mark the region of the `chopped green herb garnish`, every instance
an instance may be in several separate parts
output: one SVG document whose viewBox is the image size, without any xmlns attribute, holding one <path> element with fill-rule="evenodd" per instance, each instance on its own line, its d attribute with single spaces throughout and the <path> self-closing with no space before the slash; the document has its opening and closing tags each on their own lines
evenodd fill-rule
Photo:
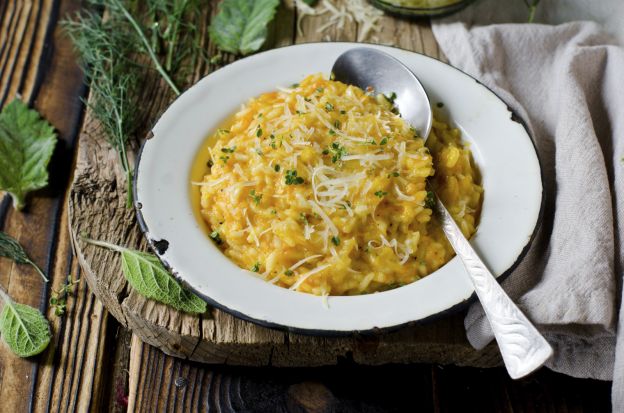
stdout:
<svg viewBox="0 0 624 413">
<path fill-rule="evenodd" d="M 333 129 L 329 129 L 329 135 L 335 135 L 336 133 Z"/>
<path fill-rule="evenodd" d="M 287 170 L 286 173 L 285 177 L 285 181 L 286 185 L 294 185 L 303 184 L 305 180 L 301 177 L 297 176 L 297 171 L 295 170 Z"/>
<path fill-rule="evenodd" d="M 300 220 L 305 223 L 308 224 L 308 220 L 306 214 L 304 213 L 300 213 Z"/>
<path fill-rule="evenodd" d="M 213 168 L 211 167 L 215 164 L 214 163 L 211 158 L 210 160 L 208 160 L 206 165 L 207 165 L 208 168 Z"/>
<path fill-rule="evenodd" d="M 340 238 L 338 236 L 334 236 L 331 238 L 331 242 L 335 245 L 338 246 L 340 243 Z"/>
<path fill-rule="evenodd" d="M 345 147 L 339 143 L 338 142 L 334 142 L 330 145 L 329 150 L 332 154 L 332 162 L 335 163 L 341 160 L 343 156 L 347 155 L 347 152 Z"/>
<path fill-rule="evenodd" d="M 379 190 L 374 193 L 374 195 L 380 198 L 382 198 L 388 194 L 386 193 L 388 192 L 384 191 Z"/>
<path fill-rule="evenodd" d="M 300 84 L 298 83 L 294 83 L 290 86 L 293 88 L 296 88 L 300 86 Z"/>
<path fill-rule="evenodd" d="M 346 113 L 346 111 L 342 110 L 341 109 L 339 113 L 342 115 L 345 115 Z"/>
<path fill-rule="evenodd" d="M 250 196 L 256 205 L 260 205 L 259 204 L 263 196 L 261 193 L 257 195 L 255 189 L 254 189 L 250 191 Z"/>
<path fill-rule="evenodd" d="M 329 112 L 333 111 L 334 110 L 334 106 L 330 103 L 326 103 L 325 108 L 326 111 Z"/>
<path fill-rule="evenodd" d="M 257 262 L 249 269 L 253 272 L 259 272 L 260 267 L 260 263 L 258 262 Z"/>
<path fill-rule="evenodd" d="M 396 93 L 395 92 L 391 92 L 390 94 L 383 96 L 392 104 L 394 104 L 397 97 Z"/>
<path fill-rule="evenodd" d="M 218 158 L 225 164 L 228 161 L 230 157 L 226 155 L 223 155 Z"/>
<path fill-rule="evenodd" d="M 277 215 L 277 211 L 274 209 L 272 209 L 271 212 L 272 215 Z"/>
<path fill-rule="evenodd" d="M 283 273 L 287 276 L 291 276 L 293 275 L 293 271 L 289 269 L 288 269 Z"/>
<path fill-rule="evenodd" d="M 262 129 L 259 126 L 256 133 L 257 138 L 258 137 L 261 137 L 263 133 Z"/>
<path fill-rule="evenodd" d="M 439 108 L 440 108 L 444 107 L 444 103 L 443 102 L 439 102 L 435 105 Z"/>
<path fill-rule="evenodd" d="M 232 153 L 236 150 L 236 146 L 232 146 L 231 148 L 225 147 L 221 148 L 221 151 L 225 153 Z"/>
<path fill-rule="evenodd" d="M 329 150 L 328 149 L 324 149 L 322 152 L 323 155 L 325 155 L 329 154 Z"/>
<path fill-rule="evenodd" d="M 306 113 L 298 110 L 296 110 L 296 114 L 298 115 L 302 115 Z"/>
<path fill-rule="evenodd" d="M 393 172 L 389 174 L 388 173 L 388 178 L 392 177 L 396 177 L 400 176 L 399 172 L 395 171 Z"/>
<path fill-rule="evenodd" d="M 319 93 L 323 93 L 324 89 L 325 88 L 319 87 L 315 89 L 317 90 L 316 91 Z"/>
<path fill-rule="evenodd" d="M 425 207 L 433 210 L 436 204 L 435 200 L 435 196 L 433 192 L 431 191 L 427 191 L 427 194 L 425 200 Z"/>
<path fill-rule="evenodd" d="M 374 139 L 370 139 L 367 143 L 371 144 L 372 145 L 377 145 L 377 143 Z"/>
<path fill-rule="evenodd" d="M 341 124 L 340 120 L 335 120 L 334 125 L 334 126 L 336 129 L 340 129 L 341 128 Z"/>
<path fill-rule="evenodd" d="M 209 236 L 217 245 L 221 245 L 222 244 L 222 240 L 218 231 L 214 230 L 216 231 L 211 232 Z"/>
<path fill-rule="evenodd" d="M 380 145 L 386 145 L 388 141 L 388 137 L 383 137 L 381 141 L 380 140 Z"/>
<path fill-rule="evenodd" d="M 277 163 L 274 167 L 275 172 L 279 172 L 281 168 L 282 167 L 278 164 Z"/>
</svg>

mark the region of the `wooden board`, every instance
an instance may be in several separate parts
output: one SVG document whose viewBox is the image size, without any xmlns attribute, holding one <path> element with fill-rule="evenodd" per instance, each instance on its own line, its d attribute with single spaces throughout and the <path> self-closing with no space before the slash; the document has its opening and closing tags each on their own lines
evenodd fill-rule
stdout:
<svg viewBox="0 0 624 413">
<path fill-rule="evenodd" d="M 304 336 L 268 329 L 237 319 L 226 313 L 213 309 L 203 316 L 184 314 L 145 298 L 130 289 L 121 273 L 118 254 L 85 244 L 80 238 L 80 234 L 133 248 L 145 249 L 146 245 L 137 225 L 134 210 L 125 207 L 124 180 L 115 151 L 107 144 L 98 124 L 87 110 L 80 137 L 77 163 L 69 200 L 70 225 L 76 253 L 90 287 L 114 317 L 143 340 L 171 355 L 209 363 L 223 363 L 240 365 L 309 366 L 334 364 L 339 357 L 348 357 L 362 364 L 379 364 L 395 362 L 423 362 L 452 363 L 476 366 L 493 366 L 501 363 L 496 347 L 491 346 L 480 352 L 473 350 L 464 338 L 463 314 L 446 317 L 427 325 L 405 328 L 395 333 L 371 337 L 326 338 Z M 290 3 L 282 4 L 272 29 L 272 46 L 323 40 L 355 40 L 357 27 L 354 22 L 338 33 L 334 30 L 321 34 L 315 29 L 326 21 L 326 15 L 305 18 L 302 25 L 305 36 L 299 36 L 294 32 L 295 11 Z M 442 57 L 427 23 L 416 23 L 385 17 L 381 23 L 383 31 L 374 37 L 380 43 L 390 43 L 438 58 Z M 154 73 L 147 73 L 144 102 L 149 102 L 145 118 L 154 121 L 173 99 L 170 91 Z M 194 82 L 207 71 L 200 67 L 195 72 Z M 147 122 L 142 131 L 145 135 L 152 122 Z M 207 44 L 208 50 L 215 54 L 213 45 Z M 139 142 L 134 142 L 133 149 L 139 148 Z"/>
<path fill-rule="evenodd" d="M 58 24 L 60 19 L 80 9 L 83 0 L 0 0 L 0 105 L 6 104 L 18 93 L 44 115 L 59 130 L 60 142 L 50 167 L 50 186 L 31 195 L 27 212 L 12 212 L 8 197 L 0 203 L 0 227 L 25 245 L 32 257 L 48 272 L 51 282 L 45 285 L 30 267 L 13 265 L 9 260 L 0 258 L 0 284 L 18 301 L 38 306 L 52 322 L 53 342 L 40 356 L 23 359 L 16 357 L 0 341 L 0 394 L 3 411 L 16 412 L 103 411 L 107 412 L 144 411 L 198 412 L 209 411 L 282 412 L 359 411 L 402 411 L 559 412 L 610 412 L 610 383 L 569 378 L 545 369 L 528 378 L 518 381 L 509 380 L 503 368 L 483 369 L 440 367 L 435 365 L 359 366 L 345 358 L 336 366 L 306 369 L 242 368 L 202 364 L 169 356 L 141 341 L 112 317 L 83 281 L 68 303 L 68 311 L 62 319 L 55 317 L 47 302 L 51 289 L 57 289 L 69 273 L 83 277 L 71 251 L 66 198 L 83 110 L 80 98 L 85 91 L 70 43 Z"/>
</svg>

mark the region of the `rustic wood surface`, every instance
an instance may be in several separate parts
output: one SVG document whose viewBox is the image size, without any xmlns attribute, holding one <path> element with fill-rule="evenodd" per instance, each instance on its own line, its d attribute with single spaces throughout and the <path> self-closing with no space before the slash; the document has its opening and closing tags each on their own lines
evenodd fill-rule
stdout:
<svg viewBox="0 0 624 413">
<path fill-rule="evenodd" d="M 378 364 L 393 362 L 429 362 L 489 367 L 501 364 L 498 349 L 494 344 L 477 353 L 465 339 L 462 314 L 443 318 L 432 323 L 402 329 L 394 333 L 372 337 L 324 338 L 304 336 L 267 329 L 236 318 L 213 308 L 206 315 L 195 316 L 178 312 L 167 306 L 146 299 L 129 288 L 120 270 L 119 254 L 86 244 L 80 237 L 84 234 L 91 238 L 142 249 L 146 245 L 137 223 L 134 211 L 125 206 L 124 178 L 116 153 L 107 143 L 98 124 L 87 110 L 80 137 L 74 180 L 69 197 L 69 216 L 72 237 L 77 255 L 90 288 L 119 322 L 130 329 L 145 342 L 154 345 L 168 354 L 206 363 L 223 363 L 235 365 L 312 366 L 335 364 L 338 358 L 350 355 L 357 363 Z M 302 23 L 303 36 L 298 35 L 294 27 L 295 11 L 292 4 L 283 4 L 272 27 L 271 47 L 314 41 L 340 40 L 355 41 L 358 27 L 351 21 L 342 31 L 332 30 L 327 33 L 318 33 L 317 28 L 327 22 L 328 14 L 305 18 Z M 381 23 L 384 30 L 374 36 L 375 42 L 391 44 L 442 58 L 428 23 L 416 23 L 385 17 Z M 145 97 L 139 101 L 149 102 L 147 128 L 173 99 L 169 89 L 154 72 L 146 75 Z M 214 68 L 199 66 L 191 83 Z M 215 9 L 206 8 L 205 12 L 208 17 Z M 207 44 L 208 50 L 215 52 L 213 45 Z M 137 136 L 144 136 L 148 131 L 144 129 Z M 135 142 L 133 148 L 138 148 L 141 142 Z"/>
<path fill-rule="evenodd" d="M 51 282 L 45 285 L 32 269 L 0 258 L 0 283 L 16 301 L 39 307 L 52 322 L 53 342 L 41 356 L 21 360 L 0 343 L 0 411 L 210 411 L 407 411 L 559 411 L 580 412 L 609 411 L 609 383 L 569 378 L 544 369 L 527 379 L 512 382 L 502 368 L 479 369 L 420 364 L 363 367 L 363 363 L 414 361 L 435 360 L 447 364 L 461 359 L 466 363 L 496 364 L 496 354 L 490 359 L 467 348 L 461 329 L 461 314 L 415 329 L 408 329 L 386 337 L 341 340 L 314 339 L 263 330 L 218 312 L 199 320 L 171 313 L 129 292 L 119 276 L 118 263 L 104 251 L 86 248 L 74 259 L 70 240 L 80 229 L 69 230 L 69 215 L 76 216 L 78 202 L 98 207 L 112 215 L 93 212 L 90 225 L 84 215 L 81 225 L 94 237 L 93 228 L 115 241 L 142 248 L 144 244 L 135 227 L 125 232 L 135 215 L 122 209 L 117 191 L 123 184 L 118 170 L 105 168 L 115 158 L 98 137 L 97 125 L 85 114 L 81 98 L 88 95 L 69 42 L 57 24 L 61 18 L 85 6 L 81 0 L 0 0 L 0 107 L 19 95 L 58 128 L 60 140 L 50 166 L 50 186 L 30 196 L 28 210 L 15 213 L 7 196 L 0 202 L 0 228 L 21 241 L 33 258 L 50 276 Z M 440 54 L 426 23 L 416 24 L 387 17 L 378 42 L 390 43 L 436 56 Z M 320 361 L 313 364 L 338 364 L 320 368 L 237 367 L 202 364 L 170 356 L 143 342 L 126 327 L 136 328 L 153 343 L 166 336 L 167 352 L 179 354 L 188 344 L 211 340 L 200 357 L 231 364 L 278 365 L 312 364 L 301 349 L 295 354 L 290 348 L 308 348 Z M 270 47 L 326 38 L 315 33 L 320 17 L 304 20 L 305 39 L 294 35 L 294 13 L 288 3 L 280 8 L 278 22 L 273 27 Z M 64 317 L 55 317 L 47 302 L 52 289 L 58 289 L 69 273 L 82 279 Z M 171 98 L 161 87 L 153 87 L 154 93 L 146 98 L 151 116 L 155 116 Z M 353 24 L 340 32 L 330 32 L 330 39 L 353 40 L 356 28 Z M 215 67 L 198 67 L 191 83 Z M 437 355 L 431 352 L 429 336 L 441 343 Z M 72 174 L 75 168 L 93 173 L 92 179 Z M 71 181 L 82 184 L 79 191 L 69 189 Z M 83 153 L 87 143 L 98 153 Z M 272 347 L 273 355 L 267 358 L 266 351 Z M 205 44 L 212 54 L 215 46 Z M 78 260 L 88 269 L 84 274 Z M 145 82 L 159 82 L 153 76 Z"/>
</svg>

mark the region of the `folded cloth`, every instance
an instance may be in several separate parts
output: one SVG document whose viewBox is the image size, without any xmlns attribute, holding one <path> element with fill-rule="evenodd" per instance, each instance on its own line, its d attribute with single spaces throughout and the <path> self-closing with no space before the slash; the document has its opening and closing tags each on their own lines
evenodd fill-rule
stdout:
<svg viewBox="0 0 624 413">
<path fill-rule="evenodd" d="M 433 30 L 440 47 L 451 63 L 475 77 L 493 90 L 524 119 L 538 151 L 543 171 L 545 201 L 543 222 L 527 255 L 519 266 L 502 285 L 553 346 L 556 354 L 545 364 L 553 370 L 577 377 L 613 380 L 613 411 L 624 411 L 624 314 L 620 314 L 620 329 L 616 328 L 621 295 L 624 222 L 624 50 L 594 22 L 575 22 L 555 26 L 536 24 L 500 24 L 470 27 L 460 15 L 434 23 Z M 470 308 L 465 321 L 468 339 L 475 348 L 482 348 L 494 338 L 481 306 L 477 303 Z"/>
</svg>

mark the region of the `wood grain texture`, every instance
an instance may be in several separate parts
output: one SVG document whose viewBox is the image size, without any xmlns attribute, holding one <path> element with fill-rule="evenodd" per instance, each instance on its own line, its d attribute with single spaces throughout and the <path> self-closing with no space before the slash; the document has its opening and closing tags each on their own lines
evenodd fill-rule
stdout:
<svg viewBox="0 0 624 413">
<path fill-rule="evenodd" d="M 348 355 L 360 364 L 379 364 L 394 362 L 429 362 L 466 364 L 484 367 L 498 365 L 500 361 L 496 347 L 492 345 L 480 352 L 473 350 L 464 337 L 463 315 L 450 316 L 426 325 L 407 328 L 383 336 L 367 337 L 327 338 L 303 336 L 263 328 L 235 318 L 228 314 L 214 309 L 201 316 L 185 314 L 145 298 L 130 289 L 121 273 L 118 253 L 87 245 L 81 235 L 139 249 L 147 248 L 138 227 L 134 211 L 125 207 L 124 178 L 115 152 L 107 143 L 98 124 L 87 110 L 80 138 L 76 168 L 69 201 L 70 224 L 76 253 L 90 287 L 114 317 L 144 341 L 161 349 L 170 355 L 208 363 L 263 366 L 314 366 L 335 364 L 338 358 Z M 336 40 L 352 41 L 356 39 L 358 28 L 356 22 L 348 22 L 341 31 L 334 26 L 321 34 L 317 29 L 327 22 L 328 14 L 306 17 L 302 23 L 304 36 L 297 36 L 295 29 L 296 10 L 291 2 L 283 2 L 270 29 L 270 47 L 313 41 Z M 437 58 L 442 57 L 427 23 L 416 24 L 384 16 L 381 32 L 374 36 L 377 42 L 397 44 L 404 48 L 429 54 Z M 143 118 L 148 120 L 142 129 L 143 133 L 171 101 L 172 95 L 155 73 L 146 73 L 143 102 L 148 102 Z M 195 81 L 207 70 L 218 68 L 213 65 L 207 68 L 199 67 L 193 71 Z M 231 62 L 235 57 L 223 54 L 221 65 Z M 205 9 L 207 20 L 215 11 L 214 7 Z M 218 54 L 214 46 L 208 43 L 208 50 L 213 55 Z M 137 140 L 132 146 L 135 150 L 140 145 Z"/>
<path fill-rule="evenodd" d="M 58 20 L 83 6 L 81 0 L 0 0 L 0 93 L 4 105 L 18 93 L 46 116 L 59 131 L 60 142 L 50 167 L 50 186 L 30 197 L 28 210 L 23 213 L 13 212 L 7 196 L 0 203 L 0 228 L 22 241 L 34 259 L 52 278 L 46 286 L 29 266 L 16 266 L 6 259 L 0 259 L 0 282 L 16 300 L 39 307 L 51 321 L 54 338 L 50 347 L 39 357 L 23 360 L 10 353 L 4 344 L 0 344 L 0 412 L 91 411 L 121 412 L 130 411 L 308 412 L 465 411 L 498 412 L 609 412 L 609 383 L 569 378 L 544 370 L 520 382 L 510 382 L 502 368 L 484 370 L 417 365 L 361 366 L 354 362 L 355 356 L 375 361 L 377 352 L 400 359 L 391 342 L 421 341 L 423 336 L 445 336 L 436 330 L 461 330 L 462 317 L 450 317 L 448 323 L 434 323 L 421 330 L 400 332 L 380 340 L 373 337 L 354 339 L 352 344 L 360 349 L 343 357 L 331 355 L 324 360 L 338 359 L 338 366 L 311 369 L 291 368 L 243 368 L 208 365 L 171 357 L 144 343 L 116 321 L 82 280 L 74 297 L 69 300 L 67 314 L 61 319 L 54 317 L 47 304 L 51 289 L 58 289 L 68 273 L 83 278 L 70 247 L 66 198 L 75 156 L 75 143 L 82 121 L 81 96 L 86 92 L 70 44 L 58 27 Z M 295 16 L 286 3 L 280 11 L 279 24 L 273 24 L 271 46 L 291 44 Z M 384 30 L 379 36 L 379 42 L 395 41 L 406 48 L 412 39 L 420 39 L 420 29 L 407 22 L 395 21 L 398 28 Z M 229 322 L 229 328 L 219 333 L 224 343 L 241 351 L 236 341 L 241 335 L 255 340 L 254 326 Z M 280 334 L 263 338 L 265 343 L 280 337 L 293 347 L 307 338 Z M 203 337 L 212 337 L 223 313 L 210 322 L 202 322 Z M 339 354 L 341 350 L 339 342 L 319 340 L 318 344 Z M 433 55 L 437 53 L 425 24 L 422 39 Z M 449 338 L 447 345 L 465 349 L 465 343 L 459 334 Z M 217 66 L 198 66 L 190 83 Z M 139 237 L 133 238 L 119 228 L 114 230 L 134 245 L 143 246 Z M 404 351 L 418 353 L 420 343 Z M 290 361 L 287 349 L 278 359 Z M 126 290 L 121 288 L 120 303 L 127 295 Z M 224 63 L 233 60 L 232 56 L 224 56 Z M 310 39 L 323 40 L 308 32 Z M 214 46 L 205 42 L 212 54 Z M 244 352 L 236 358 L 247 359 Z M 112 185 L 104 190 L 117 191 Z"/>
<path fill-rule="evenodd" d="M 168 356 L 151 346 L 141 343 L 138 339 L 133 341 L 133 355 L 129 373 L 133 379 L 128 411 L 135 412 L 155 411 L 180 412 L 306 412 L 310 413 L 349 412 L 431 412 L 443 413 L 462 412 L 496 413 L 507 412 L 541 413 L 570 412 L 610 412 L 609 383 L 571 378 L 543 369 L 529 377 L 518 381 L 511 380 L 503 368 L 483 369 L 417 364 L 394 364 L 376 367 L 362 366 L 348 359 L 340 359 L 338 365 L 312 369 L 292 368 L 261 368 L 211 366 Z"/>
<path fill-rule="evenodd" d="M 59 290 L 69 273 L 80 278 L 80 268 L 73 259 L 70 241 L 66 197 L 70 181 L 74 154 L 74 145 L 82 118 L 83 105 L 80 99 L 86 90 L 69 41 L 62 33 L 57 21 L 68 13 L 74 13 L 82 6 L 78 0 L 17 1 L 0 2 L 0 99 L 4 105 L 18 96 L 28 102 L 53 124 L 59 135 L 59 141 L 49 167 L 50 185 L 29 197 L 27 209 L 23 212 L 14 211 L 7 196 L 0 206 L 0 221 L 4 230 L 19 240 L 33 258 L 49 275 L 51 282 L 45 285 L 30 267 L 15 265 L 7 259 L 0 260 L 0 281 L 14 300 L 37 307 L 46 314 L 51 323 L 53 339 L 47 350 L 37 357 L 26 359 L 18 358 L 0 344 L 0 396 L 2 400 L 2 411 L 85 411 L 100 406 L 107 387 L 106 378 L 95 373 L 109 362 L 108 352 L 117 343 L 105 340 L 112 320 L 102 305 L 88 289 L 85 282 L 80 283 L 74 297 L 69 298 L 67 314 L 61 318 L 55 316 L 47 303 L 52 290 Z"/>
</svg>

